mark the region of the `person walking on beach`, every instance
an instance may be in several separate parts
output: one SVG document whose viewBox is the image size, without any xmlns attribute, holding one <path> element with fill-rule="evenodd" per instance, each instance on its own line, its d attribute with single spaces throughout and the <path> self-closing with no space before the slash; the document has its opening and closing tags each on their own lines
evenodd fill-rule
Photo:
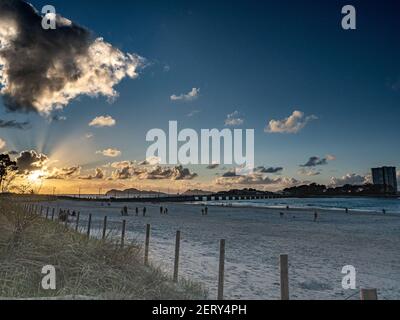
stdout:
<svg viewBox="0 0 400 320">
<path fill-rule="evenodd" d="M 146 215 L 146 212 L 147 210 L 145 206 L 143 209 L 143 217 L 147 216 Z"/>
<path fill-rule="evenodd" d="M 206 215 L 205 214 L 205 210 L 203 209 L 200 211 L 202 212 L 202 216 Z"/>
<path fill-rule="evenodd" d="M 316 210 L 314 213 L 314 222 L 317 222 L 318 218 L 318 214 Z"/>
<path fill-rule="evenodd" d="M 345 210 L 346 214 L 350 213 L 349 212 L 349 209 L 347 207 Z"/>
<path fill-rule="evenodd" d="M 162 205 L 160 208 L 160 214 L 162 215 L 164 210 L 163 209 Z"/>
<path fill-rule="evenodd" d="M 165 208 L 164 212 L 166 216 L 167 214 L 168 216 L 168 208 Z"/>
<path fill-rule="evenodd" d="M 208 208 L 206 205 L 205 210 L 205 215 L 208 216 Z"/>
<path fill-rule="evenodd" d="M 136 215 L 137 217 L 139 213 L 139 210 L 137 206 L 135 211 Z"/>
<path fill-rule="evenodd" d="M 382 211 L 384 215 L 386 214 L 386 210 L 384 208 Z"/>
</svg>

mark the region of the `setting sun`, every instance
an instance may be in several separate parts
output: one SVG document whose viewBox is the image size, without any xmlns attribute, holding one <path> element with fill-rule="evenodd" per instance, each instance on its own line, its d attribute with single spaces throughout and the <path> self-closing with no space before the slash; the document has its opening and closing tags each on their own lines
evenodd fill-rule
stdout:
<svg viewBox="0 0 400 320">
<path fill-rule="evenodd" d="M 33 183 L 37 183 L 40 182 L 44 175 L 44 172 L 42 170 L 38 170 L 30 173 L 28 177 L 28 180 Z"/>
</svg>

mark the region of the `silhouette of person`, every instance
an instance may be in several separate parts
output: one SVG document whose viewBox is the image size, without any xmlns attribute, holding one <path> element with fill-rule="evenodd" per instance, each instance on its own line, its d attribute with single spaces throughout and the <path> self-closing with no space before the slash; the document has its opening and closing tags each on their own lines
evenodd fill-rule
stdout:
<svg viewBox="0 0 400 320">
<path fill-rule="evenodd" d="M 163 214 L 163 207 L 161 205 L 160 210 L 160 214 Z"/>
<path fill-rule="evenodd" d="M 136 216 L 138 216 L 139 212 L 139 210 L 137 206 L 135 212 L 136 212 Z"/>
<path fill-rule="evenodd" d="M 124 216 L 128 216 L 128 207 L 126 206 L 124 206 L 123 210 L 123 214 Z"/>
<path fill-rule="evenodd" d="M 143 217 L 147 216 L 146 215 L 146 212 L 147 210 L 145 206 L 143 209 Z"/>
<path fill-rule="evenodd" d="M 314 222 L 317 222 L 318 218 L 318 214 L 315 210 L 314 215 Z"/>
<path fill-rule="evenodd" d="M 384 209 L 382 210 L 383 214 L 386 214 L 386 210 Z"/>
<path fill-rule="evenodd" d="M 207 217 L 208 213 L 208 207 L 205 207 L 205 214 Z"/>
<path fill-rule="evenodd" d="M 168 216 L 168 208 L 165 208 L 165 212 L 164 210 L 166 216 L 167 214 Z"/>
<path fill-rule="evenodd" d="M 203 209 L 200 211 L 202 212 L 202 216 L 206 215 L 205 214 L 205 210 Z"/>
</svg>

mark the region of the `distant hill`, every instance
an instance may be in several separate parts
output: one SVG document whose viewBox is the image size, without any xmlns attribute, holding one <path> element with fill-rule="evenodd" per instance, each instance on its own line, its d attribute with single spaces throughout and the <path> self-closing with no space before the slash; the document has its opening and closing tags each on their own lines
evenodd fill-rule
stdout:
<svg viewBox="0 0 400 320">
<path fill-rule="evenodd" d="M 192 190 L 188 190 L 181 195 L 186 196 L 190 196 L 205 195 L 209 195 L 214 194 L 213 192 L 200 190 L 198 189 L 194 189 Z"/>
<path fill-rule="evenodd" d="M 273 192 L 263 191 L 258 190 L 256 189 L 246 188 L 244 189 L 232 189 L 228 191 L 221 191 L 216 194 L 219 195 L 247 195 L 251 196 L 262 195 L 271 195 L 275 194 Z"/>
<path fill-rule="evenodd" d="M 109 190 L 106 194 L 106 196 L 110 196 L 111 197 L 115 196 L 120 197 L 132 197 L 144 195 L 165 195 L 165 193 L 153 191 L 140 190 L 133 188 L 128 188 L 130 189 L 120 190 L 115 189 Z"/>
</svg>

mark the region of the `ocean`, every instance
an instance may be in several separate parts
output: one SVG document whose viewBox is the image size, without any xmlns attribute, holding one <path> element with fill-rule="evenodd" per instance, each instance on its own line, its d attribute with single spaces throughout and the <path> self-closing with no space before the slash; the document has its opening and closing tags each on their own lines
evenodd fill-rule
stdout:
<svg viewBox="0 0 400 320">
<path fill-rule="evenodd" d="M 354 211 L 381 212 L 385 209 L 387 213 L 395 213 L 400 214 L 400 198 L 369 198 L 365 197 L 361 198 L 344 197 L 326 198 L 287 198 L 271 199 L 255 200 L 247 201 L 249 200 L 240 201 L 236 200 L 228 201 L 215 201 L 207 202 L 208 205 L 221 205 L 244 206 L 256 207 L 277 208 L 285 208 L 288 206 L 292 208 L 301 208 L 320 209 L 343 210 L 347 208 Z"/>
</svg>

